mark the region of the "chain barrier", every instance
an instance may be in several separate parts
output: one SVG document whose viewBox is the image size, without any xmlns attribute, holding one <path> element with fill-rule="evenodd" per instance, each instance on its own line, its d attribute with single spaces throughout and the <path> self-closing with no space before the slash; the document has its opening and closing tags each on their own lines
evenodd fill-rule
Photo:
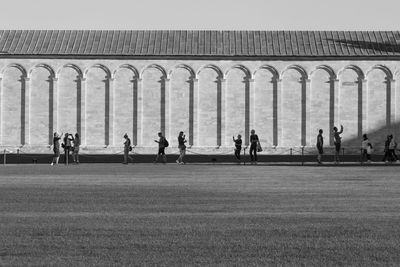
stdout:
<svg viewBox="0 0 400 267">
<path fill-rule="evenodd" d="M 280 149 L 279 153 L 272 153 L 266 155 L 275 156 L 301 156 L 301 162 L 303 166 L 305 161 L 305 156 L 315 156 L 316 152 L 309 149 L 306 150 L 305 147 L 293 147 L 286 149 Z M 35 164 L 37 161 L 37 159 L 42 159 L 52 157 L 48 154 L 44 155 L 37 154 L 33 155 L 22 150 L 21 148 L 16 149 L 17 161 L 18 165 L 20 163 L 20 159 L 25 159 L 30 158 Z M 187 147 L 186 152 L 190 154 L 195 155 L 213 157 L 211 161 L 216 162 L 215 156 L 223 156 L 230 155 L 234 156 L 234 152 L 235 148 L 232 148 L 232 151 L 227 152 L 213 153 L 200 153 L 193 150 Z M 7 165 L 7 155 L 15 154 L 13 150 L 5 149 L 3 151 L 3 165 Z M 95 155 L 82 152 L 84 153 L 78 153 L 79 157 L 90 158 L 101 158 L 106 155 Z M 241 156 L 245 156 L 245 159 L 249 156 L 249 153 L 246 154 L 246 150 L 250 150 L 248 146 L 241 148 Z M 124 153 L 124 150 L 108 154 L 106 156 L 121 155 Z M 136 152 L 133 146 L 133 150 L 128 153 L 134 155 L 149 155 Z M 363 163 L 363 150 L 361 147 L 359 157 L 359 162 Z M 341 148 L 341 156 L 346 156 L 345 152 L 345 148 Z M 172 148 L 173 150 L 169 152 L 179 154 L 179 150 L 175 150 L 175 148 Z M 262 153 L 258 152 L 259 155 L 263 155 Z M 246 164 L 246 160 L 244 159 L 244 164 Z M 400 151 L 400 148 L 395 150 Z M 274 149 L 274 147 L 271 148 Z"/>
</svg>

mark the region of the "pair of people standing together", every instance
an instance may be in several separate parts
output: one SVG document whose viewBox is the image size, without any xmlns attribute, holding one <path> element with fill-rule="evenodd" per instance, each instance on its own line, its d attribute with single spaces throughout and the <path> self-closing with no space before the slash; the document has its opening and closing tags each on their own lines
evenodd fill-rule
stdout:
<svg viewBox="0 0 400 267">
<path fill-rule="evenodd" d="M 334 159 L 335 164 L 339 164 L 339 155 L 341 147 L 341 138 L 340 134 L 344 133 L 343 132 L 343 125 L 341 125 L 341 127 L 340 132 L 336 126 L 333 127 L 333 139 L 335 148 L 335 152 Z M 318 152 L 317 160 L 318 164 L 322 164 L 323 147 L 324 141 L 322 134 L 323 134 L 323 130 L 319 128 L 319 133 L 317 137 L 317 143 L 316 145 Z"/>
<path fill-rule="evenodd" d="M 257 152 L 261 152 L 262 150 L 259 139 L 257 134 L 255 134 L 255 130 L 251 130 L 250 141 L 250 152 L 251 164 L 257 164 L 258 160 Z M 240 164 L 240 155 L 242 147 L 242 142 L 241 135 L 239 134 L 236 140 L 233 136 L 233 141 L 235 144 L 235 156 Z"/>
<path fill-rule="evenodd" d="M 74 164 L 79 164 L 79 153 L 81 141 L 80 143 L 80 137 L 78 133 L 75 134 L 75 138 L 72 134 L 67 133 L 64 135 L 63 142 L 64 143 L 60 144 L 60 141 L 63 134 L 59 135 L 58 135 L 56 131 L 53 136 L 53 151 L 54 153 L 51 165 L 58 164 L 61 151 L 60 150 L 60 145 L 64 150 L 65 165 L 69 165 L 69 157 L 71 150 Z"/>
</svg>

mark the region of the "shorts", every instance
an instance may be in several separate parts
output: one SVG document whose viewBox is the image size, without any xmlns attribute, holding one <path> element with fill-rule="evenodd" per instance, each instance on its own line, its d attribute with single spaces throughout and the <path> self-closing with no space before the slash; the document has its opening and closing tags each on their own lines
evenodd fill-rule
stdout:
<svg viewBox="0 0 400 267">
<path fill-rule="evenodd" d="M 321 146 L 317 146 L 318 152 L 319 154 L 323 154 L 323 147 Z"/>
<path fill-rule="evenodd" d="M 160 147 L 158 151 L 158 155 L 165 155 L 165 148 L 164 147 Z"/>
<path fill-rule="evenodd" d="M 80 150 L 79 146 L 73 147 L 75 149 L 72 150 L 74 154 L 78 154 L 79 152 L 79 148 Z"/>
<path fill-rule="evenodd" d="M 342 143 L 335 143 L 335 148 L 336 152 L 340 152 L 341 144 Z"/>
</svg>

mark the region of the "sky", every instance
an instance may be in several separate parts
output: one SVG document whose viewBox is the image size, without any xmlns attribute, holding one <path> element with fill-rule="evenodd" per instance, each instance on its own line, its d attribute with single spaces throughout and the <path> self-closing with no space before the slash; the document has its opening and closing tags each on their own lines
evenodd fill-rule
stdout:
<svg viewBox="0 0 400 267">
<path fill-rule="evenodd" d="M 331 1 L 321 0 L 210 0 L 106 0 L 2 0 L 0 20 L 1 29 L 45 29 L 75 30 L 79 29 L 116 30 L 400 30 L 400 0 L 335 0 Z"/>
</svg>

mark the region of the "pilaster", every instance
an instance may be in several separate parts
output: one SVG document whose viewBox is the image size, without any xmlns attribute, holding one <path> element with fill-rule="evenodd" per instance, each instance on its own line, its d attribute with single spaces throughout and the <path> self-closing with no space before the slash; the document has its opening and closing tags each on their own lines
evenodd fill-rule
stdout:
<svg viewBox="0 0 400 267">
<path fill-rule="evenodd" d="M 248 122 L 246 119 L 245 133 L 245 137 L 247 142 L 249 142 L 250 134 L 249 136 L 250 132 L 251 129 L 255 129 L 255 110 L 256 112 L 255 100 L 256 96 L 255 91 L 255 80 L 251 78 L 249 78 L 248 80 L 247 78 L 249 89 L 249 97 L 248 95 L 249 100 L 246 104 L 246 112 L 248 112 L 248 114 L 246 114 L 246 118 L 248 115 Z"/>
<path fill-rule="evenodd" d="M 277 136 L 276 145 L 280 146 L 284 145 L 282 143 L 283 139 L 282 124 L 282 99 L 282 79 L 276 79 L 276 105 L 274 105 L 274 107 L 276 115 L 276 130 Z"/>
<path fill-rule="evenodd" d="M 197 78 L 191 78 L 193 89 L 191 100 L 191 104 L 192 108 L 191 113 L 191 117 L 189 121 L 189 128 L 192 129 L 193 135 L 190 142 L 189 143 L 190 146 L 197 146 L 199 143 L 199 110 L 198 112 L 199 104 L 199 83 Z"/>
<path fill-rule="evenodd" d="M 30 78 L 26 77 L 23 78 L 24 84 L 24 110 L 22 113 L 23 118 L 24 122 L 24 145 L 30 145 L 30 103 Z"/>
<path fill-rule="evenodd" d="M 53 107 L 52 106 L 53 112 L 53 129 L 50 130 L 53 132 L 58 132 L 59 128 L 58 130 L 59 107 L 59 101 L 58 82 L 58 78 L 54 77 L 52 77 L 51 80 L 53 88 L 53 99 L 52 103 Z"/>
<path fill-rule="evenodd" d="M 161 111 L 162 116 L 161 121 L 161 131 L 167 139 L 171 139 L 171 124 L 170 126 L 171 118 L 171 102 L 170 83 L 170 79 L 166 77 L 164 79 L 163 77 L 164 85 L 164 96 L 161 96 L 161 102 L 162 100 L 161 107 Z"/>
<path fill-rule="evenodd" d="M 304 109 L 305 114 L 305 121 L 304 119 L 302 123 L 306 125 L 302 126 L 304 132 L 303 133 L 304 139 L 302 141 L 302 146 L 307 146 L 311 145 L 312 132 L 311 123 L 311 80 L 309 79 L 304 79 L 305 93 L 304 99 L 304 103 L 302 103 L 302 109 Z"/>
<path fill-rule="evenodd" d="M 226 102 L 227 94 L 226 83 L 226 79 L 222 78 L 218 78 L 218 86 L 219 84 L 218 93 L 218 121 L 217 125 L 219 126 L 218 129 L 218 141 L 217 145 L 220 146 L 225 146 L 226 128 L 226 116 L 227 118 L 226 109 L 227 111 Z"/>
<path fill-rule="evenodd" d="M 3 134 L 3 116 L 2 112 L 3 102 L 3 88 L 2 90 L 3 85 L 2 81 L 2 77 L 0 77 L 0 145 L 3 144 L 2 138 Z"/>
<path fill-rule="evenodd" d="M 108 131 L 109 135 L 108 142 L 107 142 L 109 146 L 113 147 L 115 145 L 114 134 L 115 124 L 114 126 L 115 108 L 115 89 L 114 91 L 115 85 L 115 80 L 113 77 L 109 77 L 108 79 L 109 87 L 109 112 L 108 116 L 109 123 L 109 127 Z"/>
<path fill-rule="evenodd" d="M 82 77 L 80 77 L 81 88 L 81 92 L 80 97 L 81 97 L 80 101 L 81 107 L 81 115 L 80 113 L 81 121 L 81 144 L 82 146 L 86 146 L 87 144 L 87 134 L 86 130 L 87 126 L 86 117 L 87 117 L 86 110 L 87 106 L 86 105 L 87 92 L 86 94 L 87 89 L 86 86 L 87 85 L 86 78 Z"/>
<path fill-rule="evenodd" d="M 141 78 L 138 78 L 137 81 L 137 127 L 136 131 L 137 135 L 137 146 L 142 146 L 143 144 L 143 82 Z"/>
<path fill-rule="evenodd" d="M 369 127 L 368 122 L 368 118 L 369 102 L 368 91 L 367 80 L 365 79 L 359 79 L 359 81 L 361 88 L 359 88 L 359 89 L 361 93 L 361 103 L 359 99 L 358 108 L 358 113 L 359 111 L 358 118 L 359 119 L 358 126 L 358 136 L 362 136 L 363 134 L 368 132 Z"/>
</svg>

